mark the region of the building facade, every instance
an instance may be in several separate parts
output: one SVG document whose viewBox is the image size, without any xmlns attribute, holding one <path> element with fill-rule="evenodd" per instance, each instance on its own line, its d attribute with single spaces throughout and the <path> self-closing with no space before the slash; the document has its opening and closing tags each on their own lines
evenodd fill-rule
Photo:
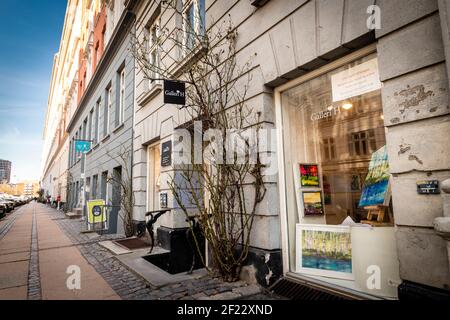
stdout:
<svg viewBox="0 0 450 320">
<path fill-rule="evenodd" d="M 259 206 L 252 236 L 249 264 L 243 275 L 267 286 L 283 275 L 356 295 L 397 298 L 399 288 L 417 284 L 443 290 L 448 289 L 450 279 L 447 242 L 434 228 L 435 218 L 444 216 L 443 197 L 439 194 L 420 194 L 417 190 L 421 183 L 437 182 L 442 184 L 449 176 L 448 140 L 440 132 L 450 132 L 448 117 L 448 68 L 445 48 L 448 39 L 447 22 L 447 7 L 445 1 L 376 1 L 357 1 L 280 1 L 272 0 L 259 7 L 259 1 L 185 1 L 180 4 L 181 12 L 187 12 L 190 5 L 195 5 L 196 17 L 205 16 L 206 30 L 213 30 L 214 25 L 229 15 L 233 26 L 237 28 L 237 62 L 243 64 L 252 56 L 252 79 L 247 102 L 262 114 L 264 127 L 276 131 L 276 147 L 268 151 L 278 158 L 278 173 L 265 178 L 267 193 L 265 199 Z M 162 83 L 151 79 L 137 67 L 136 80 L 136 106 L 133 169 L 133 187 L 136 193 L 135 220 L 143 222 L 145 212 L 160 209 L 160 194 L 168 193 L 170 208 L 177 208 L 166 181 L 174 168 L 161 166 L 161 149 L 165 142 L 174 140 L 174 130 L 182 126 L 187 117 L 177 106 L 164 104 Z M 390 174 L 384 179 L 390 195 L 383 204 L 383 218 L 378 224 L 366 221 L 370 208 L 362 203 L 369 195 L 367 178 L 377 157 L 383 158 Z M 152 35 L 153 27 L 175 29 L 180 19 L 157 1 L 142 3 L 136 10 L 136 28 L 138 36 Z M 343 266 L 314 267 L 315 255 L 307 256 L 314 249 L 314 235 L 339 236 L 346 240 L 338 246 L 351 245 L 353 254 L 343 255 Z M 162 239 L 187 226 L 182 212 L 175 209 L 158 219 L 159 233 Z M 372 270 L 380 271 L 380 285 L 373 288 L 366 285 Z M 148 57 L 149 62 L 161 63 L 157 54 Z M 315 178 L 302 184 L 302 176 Z M 351 228 L 347 223 L 358 223 Z"/>
<path fill-rule="evenodd" d="M 84 0 L 73 0 L 68 2 L 59 51 L 54 57 L 54 60 L 48 100 L 48 104 L 43 136 L 44 140 L 41 163 L 41 186 L 44 191 L 44 196 L 50 196 L 55 201 L 59 196 L 62 203 L 67 203 L 68 185 L 68 158 L 69 144 L 68 135 L 66 131 L 67 126 L 76 106 L 78 75 L 77 77 L 78 65 L 78 59 L 80 42 L 82 9 Z"/>
<path fill-rule="evenodd" d="M 181 30 L 179 41 L 190 42 L 188 27 L 198 33 L 214 31 L 219 24 L 227 22 L 236 30 L 236 63 L 249 66 L 246 75 L 251 79 L 245 102 L 259 118 L 255 125 L 268 131 L 273 142 L 262 152 L 277 170 L 264 175 L 265 197 L 258 205 L 250 241 L 250 253 L 241 277 L 268 287 L 282 276 L 354 297 L 395 299 L 418 288 L 432 296 L 447 296 L 450 288 L 449 235 L 450 201 L 447 196 L 450 173 L 449 143 L 450 123 L 449 93 L 450 59 L 449 4 L 444 0 L 335 0 L 273 0 L 265 1 L 179 0 L 175 11 L 163 1 L 81 1 L 78 56 L 75 60 L 77 79 L 67 118 L 68 200 L 71 208 L 83 208 L 86 199 L 103 199 L 114 208 L 110 212 L 110 232 L 123 233 L 123 223 L 120 218 L 120 186 L 114 183 L 114 176 L 131 183 L 134 196 L 133 220 L 137 225 L 145 222 L 147 212 L 169 209 L 156 223 L 159 245 L 181 256 L 185 247 L 174 245 L 188 229 L 186 218 L 173 195 L 169 183 L 177 168 L 166 160 L 175 156 L 171 147 L 177 140 L 176 131 L 191 120 L 185 109 L 164 102 L 164 72 L 144 72 L 141 59 L 171 75 L 171 80 L 183 80 L 183 68 L 196 60 L 176 48 L 157 41 L 162 32 Z M 46 162 L 42 184 L 53 194 L 57 175 Z M 76 140 L 92 141 L 92 149 L 86 155 L 75 151 Z M 135 41 L 145 44 L 145 57 L 135 56 Z M 46 124 L 46 135 L 58 126 L 49 117 Z M 51 145 L 50 141 L 43 154 L 50 154 Z"/>
<path fill-rule="evenodd" d="M 120 211 L 121 201 L 121 188 L 116 179 L 123 181 L 131 178 L 132 147 L 134 91 L 134 58 L 129 54 L 134 15 L 131 10 L 134 2 L 112 1 L 107 3 L 98 1 L 96 7 L 94 3 L 91 9 L 92 15 L 90 26 L 82 37 L 84 41 L 81 47 L 79 67 L 79 88 L 78 105 L 71 119 L 67 129 L 70 137 L 69 160 L 69 171 L 72 179 L 69 208 L 84 208 L 86 200 L 103 199 L 114 207 L 108 211 L 109 233 L 124 233 L 122 212 Z M 86 155 L 76 151 L 75 144 L 77 140 L 86 140 L 91 142 L 91 149 Z"/>
<path fill-rule="evenodd" d="M 0 159 L 0 183 L 10 183 L 11 177 L 11 168 L 12 164 L 10 161 L 6 160 Z"/>
</svg>

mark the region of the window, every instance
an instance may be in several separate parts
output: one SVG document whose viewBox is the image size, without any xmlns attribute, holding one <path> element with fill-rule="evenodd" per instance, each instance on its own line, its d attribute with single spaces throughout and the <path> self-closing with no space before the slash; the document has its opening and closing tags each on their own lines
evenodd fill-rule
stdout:
<svg viewBox="0 0 450 320">
<path fill-rule="evenodd" d="M 86 140 L 91 140 L 92 138 L 92 130 L 93 114 L 93 110 L 91 110 L 89 114 L 88 125 Z"/>
<path fill-rule="evenodd" d="M 95 131 L 94 144 L 99 142 L 100 132 L 100 112 L 102 103 L 100 98 L 96 104 L 95 117 Z"/>
<path fill-rule="evenodd" d="M 110 84 L 106 90 L 106 99 L 104 107 L 104 130 L 103 130 L 105 138 L 110 132 L 110 124 L 109 126 L 110 119 L 110 115 L 112 107 L 112 88 Z"/>
<path fill-rule="evenodd" d="M 86 179 L 86 185 L 85 189 L 86 195 L 86 200 L 92 200 L 92 198 L 90 196 L 90 192 L 91 178 L 89 177 L 87 178 Z"/>
<path fill-rule="evenodd" d="M 187 6 L 187 7 L 184 13 L 184 20 L 185 26 L 184 30 L 185 38 L 185 42 L 184 44 L 186 48 L 190 50 L 194 48 L 195 40 L 195 17 L 194 4 L 192 3 Z"/>
<path fill-rule="evenodd" d="M 153 23 L 147 31 L 148 35 L 148 42 L 149 62 L 152 66 L 150 77 L 150 87 L 152 87 L 156 80 L 159 76 L 160 61 L 159 50 L 160 24 L 160 19 L 158 16 Z"/>
<path fill-rule="evenodd" d="M 108 171 L 106 171 L 102 173 L 101 184 L 100 191 L 100 195 L 101 199 L 105 200 L 105 202 L 106 204 L 108 200 L 107 196 L 108 192 Z"/>
<path fill-rule="evenodd" d="M 79 181 L 77 181 L 75 185 L 76 185 L 75 190 L 75 206 L 78 206 L 79 202 L 79 195 L 80 191 L 79 186 Z"/>
<path fill-rule="evenodd" d="M 88 118 L 86 117 L 83 123 L 83 127 L 82 138 L 85 140 L 87 140 L 87 128 Z"/>
<path fill-rule="evenodd" d="M 117 127 L 123 123 L 124 119 L 125 97 L 125 68 L 122 68 L 118 73 L 118 80 L 117 84 L 118 90 L 118 97 L 116 105 L 116 127 Z"/>
<path fill-rule="evenodd" d="M 94 113 L 94 108 L 90 111 L 90 115 L 89 132 L 89 139 L 87 140 L 94 140 L 95 138 L 95 126 L 96 128 Z"/>
<path fill-rule="evenodd" d="M 72 153 L 73 155 L 73 138 L 70 142 L 69 151 L 69 167 L 71 167 L 73 162 Z"/>
<path fill-rule="evenodd" d="M 334 138 L 324 138 L 322 142 L 323 148 L 323 156 L 325 160 L 331 160 L 335 159 L 336 155 L 336 151 Z"/>
<path fill-rule="evenodd" d="M 372 128 L 371 130 L 363 131 L 349 134 L 349 152 L 351 156 L 366 156 L 370 155 L 377 150 L 377 146 L 375 132 Z"/>
<path fill-rule="evenodd" d="M 392 279 L 399 280 L 397 251 L 395 243 L 395 217 L 391 203 L 389 160 L 387 150 L 380 82 L 362 75 L 361 70 L 369 71 L 373 75 L 379 74 L 376 54 L 365 55 L 362 51 L 354 56 L 338 60 L 318 70 L 321 74 L 313 77 L 309 74 L 286 85 L 282 85 L 281 99 L 276 99 L 276 107 L 282 116 L 275 119 L 282 128 L 283 157 L 285 170 L 279 174 L 281 193 L 286 195 L 282 209 L 285 214 L 283 229 L 287 238 L 283 247 L 289 273 L 298 273 L 305 277 L 309 275 L 326 282 L 373 295 L 396 298 L 397 288 L 390 283 Z M 381 290 L 376 291 L 367 287 L 367 268 L 371 265 L 383 265 L 383 271 L 390 275 L 390 280 L 384 279 L 380 281 Z M 385 217 L 372 217 L 374 207 Z M 355 90 L 340 90 L 340 88 L 359 88 Z M 363 226 L 371 225 L 372 229 Z"/>
<path fill-rule="evenodd" d="M 184 45 L 188 52 L 194 48 L 196 44 L 196 36 L 205 34 L 205 0 L 190 0 L 188 1 L 184 1 L 183 6 L 183 21 L 184 41 Z"/>
<path fill-rule="evenodd" d="M 74 156 L 74 162 L 77 162 L 79 159 L 79 154 L 76 150 L 76 149 L 75 147 Z M 75 135 L 75 140 L 78 140 L 79 138 L 79 131 L 77 131 Z"/>
<path fill-rule="evenodd" d="M 94 199 L 94 201 L 97 197 L 98 179 L 98 175 L 94 175 L 93 177 L 92 186 L 92 199 Z"/>
</svg>

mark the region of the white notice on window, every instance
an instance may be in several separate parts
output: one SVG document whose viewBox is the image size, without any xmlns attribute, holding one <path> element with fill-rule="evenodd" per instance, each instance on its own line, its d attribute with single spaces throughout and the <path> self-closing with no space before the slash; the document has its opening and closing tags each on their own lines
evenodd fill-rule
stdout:
<svg viewBox="0 0 450 320">
<path fill-rule="evenodd" d="M 376 58 L 331 76 L 333 100 L 333 102 L 341 101 L 373 91 L 378 90 L 382 87 L 379 77 L 378 66 L 378 62 Z"/>
</svg>

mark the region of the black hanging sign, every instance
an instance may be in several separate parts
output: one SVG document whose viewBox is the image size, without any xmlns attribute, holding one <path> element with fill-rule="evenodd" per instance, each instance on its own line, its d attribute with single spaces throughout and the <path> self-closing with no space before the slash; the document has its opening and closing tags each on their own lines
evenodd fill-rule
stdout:
<svg viewBox="0 0 450 320">
<path fill-rule="evenodd" d="M 162 144 L 161 159 L 161 166 L 164 167 L 170 166 L 172 161 L 172 141 L 168 141 Z"/>
<path fill-rule="evenodd" d="M 172 81 L 168 80 L 164 80 L 164 103 L 170 104 L 183 105 L 183 107 L 186 103 L 186 86 L 184 82 Z"/>
</svg>

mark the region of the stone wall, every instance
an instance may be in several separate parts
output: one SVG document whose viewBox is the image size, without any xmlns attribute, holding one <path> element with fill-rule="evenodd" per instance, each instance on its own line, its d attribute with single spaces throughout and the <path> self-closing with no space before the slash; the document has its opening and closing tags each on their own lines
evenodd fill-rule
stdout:
<svg viewBox="0 0 450 320">
<path fill-rule="evenodd" d="M 433 229 L 434 219 L 443 215 L 442 197 L 438 195 L 418 195 L 416 183 L 421 180 L 437 180 L 441 182 L 450 177 L 450 117 L 448 75 L 442 37 L 440 15 L 437 1 L 432 0 L 400 1 L 392 1 L 377 1 L 381 9 L 382 29 L 377 31 L 380 76 L 384 85 L 382 91 L 384 113 L 391 170 L 394 213 L 397 227 L 396 237 L 400 264 L 400 276 L 404 280 L 441 288 L 449 288 L 450 280 L 446 243 Z"/>
</svg>

